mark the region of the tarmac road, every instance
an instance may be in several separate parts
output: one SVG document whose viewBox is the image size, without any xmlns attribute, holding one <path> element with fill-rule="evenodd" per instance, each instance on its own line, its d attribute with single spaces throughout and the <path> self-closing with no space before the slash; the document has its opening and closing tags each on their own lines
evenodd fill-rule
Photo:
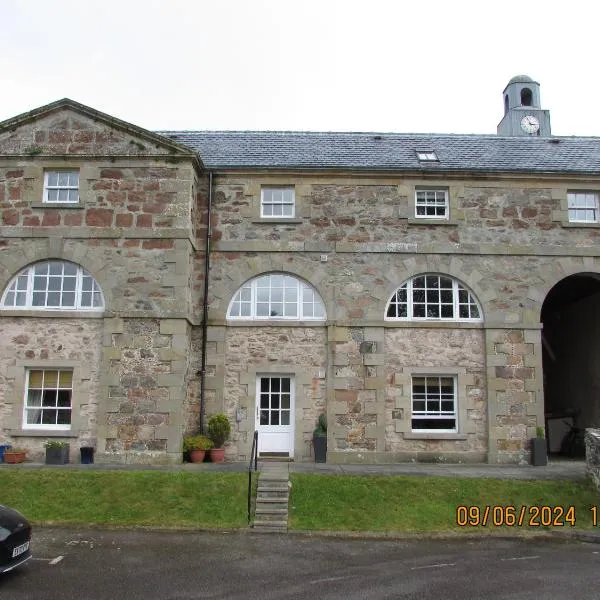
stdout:
<svg viewBox="0 0 600 600">
<path fill-rule="evenodd" d="M 598 570 L 600 566 L 600 545 L 573 540 L 569 541 L 502 539 L 487 537 L 475 540 L 374 540 L 252 533 L 172 532 L 50 528 L 36 528 L 33 542 L 34 559 L 22 568 L 0 578 L 0 598 L 8 600 L 177 600 L 223 598 L 235 600 L 316 598 L 325 599 L 444 598 L 448 600 L 494 598 L 527 599 L 560 599 L 580 597 L 598 598 Z"/>
</svg>

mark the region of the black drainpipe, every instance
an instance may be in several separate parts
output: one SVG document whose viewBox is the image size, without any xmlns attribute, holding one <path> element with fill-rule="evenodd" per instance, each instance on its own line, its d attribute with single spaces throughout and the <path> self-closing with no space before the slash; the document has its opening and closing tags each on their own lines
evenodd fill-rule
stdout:
<svg viewBox="0 0 600 600">
<path fill-rule="evenodd" d="M 208 315 L 208 292 L 209 286 L 210 252 L 211 229 L 212 207 L 213 174 L 210 170 L 208 174 L 209 180 L 207 218 L 205 248 L 204 292 L 203 301 L 202 330 L 201 362 L 200 377 L 200 432 L 205 434 L 206 428 L 206 401 L 205 397 L 206 379 L 206 357 L 207 337 Z"/>
</svg>

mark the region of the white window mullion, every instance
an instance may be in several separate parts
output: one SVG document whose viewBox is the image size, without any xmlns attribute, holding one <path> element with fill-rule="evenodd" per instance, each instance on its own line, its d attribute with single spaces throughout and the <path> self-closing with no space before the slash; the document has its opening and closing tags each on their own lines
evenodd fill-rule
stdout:
<svg viewBox="0 0 600 600">
<path fill-rule="evenodd" d="M 452 318 L 455 320 L 459 318 L 460 314 L 459 307 L 459 288 L 457 280 L 453 280 L 452 285 L 453 285 L 452 289 L 453 299 L 453 314 Z"/>
<path fill-rule="evenodd" d="M 82 269 L 78 269 L 76 277 L 75 294 L 75 309 L 80 309 L 81 307 L 82 295 L 82 291 L 83 273 Z M 91 305 L 93 308 L 93 283 L 92 288 Z"/>
</svg>

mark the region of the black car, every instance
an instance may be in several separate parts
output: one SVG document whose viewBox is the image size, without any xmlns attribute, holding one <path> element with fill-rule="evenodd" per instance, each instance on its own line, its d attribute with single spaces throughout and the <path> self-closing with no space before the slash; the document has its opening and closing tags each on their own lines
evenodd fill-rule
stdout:
<svg viewBox="0 0 600 600">
<path fill-rule="evenodd" d="M 32 529 L 25 517 L 15 510 L 0 504 L 0 574 L 7 572 L 23 564 L 31 558 L 30 543 L 31 533 Z"/>
</svg>

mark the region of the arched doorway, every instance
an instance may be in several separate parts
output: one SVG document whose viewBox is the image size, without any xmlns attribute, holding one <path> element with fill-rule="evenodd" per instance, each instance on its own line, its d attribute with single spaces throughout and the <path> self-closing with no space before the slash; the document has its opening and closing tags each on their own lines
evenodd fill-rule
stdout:
<svg viewBox="0 0 600 600">
<path fill-rule="evenodd" d="M 590 427 L 599 427 L 600 420 L 600 274 L 590 273 L 579 273 L 565 278 L 556 284 L 546 296 L 541 310 L 542 332 L 542 352 L 544 383 L 544 403 L 549 452 L 582 458 L 581 431 L 569 446 L 563 443 L 564 437 L 573 426 L 581 430 Z"/>
</svg>

